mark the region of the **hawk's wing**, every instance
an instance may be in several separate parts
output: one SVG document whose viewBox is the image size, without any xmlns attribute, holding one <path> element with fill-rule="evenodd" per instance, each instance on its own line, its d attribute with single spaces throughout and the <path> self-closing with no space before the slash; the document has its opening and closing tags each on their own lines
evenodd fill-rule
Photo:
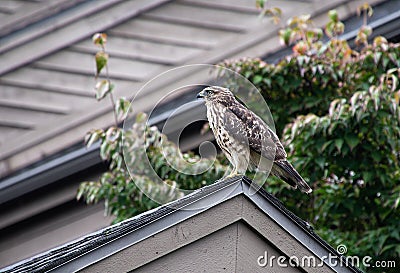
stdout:
<svg viewBox="0 0 400 273">
<path fill-rule="evenodd" d="M 249 145 L 250 150 L 254 151 L 266 158 L 272 160 L 278 160 L 285 159 L 287 156 L 283 147 L 275 133 L 267 126 L 265 122 L 251 111 L 238 103 L 230 105 L 226 105 L 226 111 L 224 117 L 224 125 L 226 129 L 236 140 Z"/>
</svg>

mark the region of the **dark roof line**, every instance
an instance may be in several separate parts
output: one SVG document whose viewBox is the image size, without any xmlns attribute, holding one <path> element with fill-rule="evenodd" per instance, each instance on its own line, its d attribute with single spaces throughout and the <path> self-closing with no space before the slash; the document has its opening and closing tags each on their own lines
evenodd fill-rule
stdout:
<svg viewBox="0 0 400 273">
<path fill-rule="evenodd" d="M 135 243 L 202 212 L 215 205 L 239 195 L 243 194 L 252 201 L 282 227 L 282 219 L 289 219 L 292 227 L 286 226 L 289 232 L 296 233 L 294 237 L 303 245 L 307 242 L 307 247 L 316 255 L 329 253 L 338 257 L 344 262 L 340 265 L 346 265 L 345 258 L 314 232 L 311 226 L 284 207 L 281 202 L 262 188 L 255 193 L 251 195 L 251 180 L 245 177 L 236 177 L 231 179 L 223 180 L 202 188 L 182 198 L 114 225 L 95 232 L 79 239 L 2 269 L 2 272 L 23 272 L 66 271 L 71 272 L 82 268 Z M 326 264 L 339 272 L 363 272 L 350 264 L 344 267 Z M 192 206 L 201 201 L 209 205 L 206 207 L 195 207 L 195 209 L 185 210 L 185 207 Z M 94 251 L 105 244 L 110 249 L 106 251 Z M 167 217 L 173 213 L 174 217 Z M 310 242 L 311 237 L 314 243 Z"/>
<path fill-rule="evenodd" d="M 48 159 L 23 169 L 12 175 L 0 179 L 0 205 L 8 201 L 47 185 L 73 174 L 101 163 L 103 162 L 99 154 L 100 144 L 97 142 L 88 148 L 80 142 L 73 146 L 59 152 Z M 178 115 L 185 114 L 184 112 L 193 112 L 193 109 L 187 109 L 184 111 L 176 111 L 176 109 L 165 109 L 165 106 L 160 106 L 162 110 L 149 117 L 148 125 L 153 126 L 162 126 L 167 118 L 172 118 Z M 186 95 L 181 98 L 187 102 L 190 98 Z M 201 107 L 200 104 L 195 107 Z"/>
<path fill-rule="evenodd" d="M 57 154 L 50 160 L 42 162 L 36 166 L 29 168 L 23 169 L 16 174 L 5 178 L 0 181 L 0 204 L 4 203 L 32 191 L 52 183 L 56 181 L 102 162 L 98 150 L 100 145 L 96 143 L 88 149 L 79 144 L 79 148 L 67 152 L 63 151 Z"/>
</svg>

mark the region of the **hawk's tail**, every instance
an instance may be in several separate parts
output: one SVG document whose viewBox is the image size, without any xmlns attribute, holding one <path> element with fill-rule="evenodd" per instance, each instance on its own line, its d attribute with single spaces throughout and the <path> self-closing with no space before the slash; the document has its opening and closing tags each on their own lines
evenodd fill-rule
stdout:
<svg viewBox="0 0 400 273">
<path fill-rule="evenodd" d="M 294 168 L 287 160 L 281 160 L 279 161 L 274 161 L 274 163 L 271 172 L 274 175 L 278 177 L 292 186 L 292 187 L 297 188 L 297 187 L 303 192 L 307 193 L 307 194 L 312 192 L 312 190 L 309 186 L 300 175 Z"/>
</svg>

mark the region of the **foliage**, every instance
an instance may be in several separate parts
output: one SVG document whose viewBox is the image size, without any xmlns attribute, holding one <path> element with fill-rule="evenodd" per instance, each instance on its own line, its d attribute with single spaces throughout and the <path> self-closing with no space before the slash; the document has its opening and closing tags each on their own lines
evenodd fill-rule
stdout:
<svg viewBox="0 0 400 273">
<path fill-rule="evenodd" d="M 322 43 L 322 30 L 314 27 L 308 16 L 298 16 L 289 21 L 289 27 L 280 32 L 281 41 L 286 44 L 293 44 L 293 54 L 288 56 L 276 64 L 268 64 L 259 59 L 253 59 L 245 58 L 237 60 L 227 60 L 220 64 L 241 74 L 251 81 L 260 90 L 267 101 L 272 112 L 275 116 L 275 122 L 278 134 L 282 132 L 284 127 L 293 118 L 301 114 L 314 113 L 321 116 L 329 106 L 330 101 L 338 97 L 348 98 L 356 91 L 366 89 L 372 83 L 377 81 L 383 73 L 392 68 L 399 67 L 400 63 L 399 58 L 400 54 L 398 46 L 389 45 L 384 37 L 376 37 L 373 44 L 365 47 L 359 52 L 350 48 L 346 41 L 340 40 L 333 35 L 327 43 Z M 325 32 L 338 34 L 341 32 L 326 29 Z M 336 20 L 337 16 L 330 16 Z M 331 25 L 332 21 L 327 24 Z"/>
<path fill-rule="evenodd" d="M 379 86 L 372 85 L 368 90 L 355 92 L 350 99 L 336 99 L 332 101 L 328 113 L 321 117 L 311 114 L 297 117 L 295 121 L 287 126 L 284 135 L 284 139 L 287 144 L 292 159 L 312 183 L 315 190 L 313 194 L 314 202 L 313 206 L 308 206 L 311 219 L 315 226 L 324 230 L 328 238 L 332 236 L 343 237 L 342 243 L 349 244 L 345 240 L 349 231 L 358 236 L 352 239 L 351 253 L 365 256 L 369 255 L 381 258 L 388 258 L 400 254 L 400 231 L 397 226 L 400 221 L 399 207 L 400 195 L 400 166 L 399 162 L 400 140 L 400 109 L 392 89 L 392 83 L 388 84 L 388 78 L 396 78 L 400 70 L 395 69 L 382 76 Z M 387 231 L 382 235 L 383 230 Z"/>
<path fill-rule="evenodd" d="M 370 45 L 367 41 L 372 30 L 366 25 L 368 16 L 372 15 L 372 9 L 367 4 L 359 7 L 359 13 L 364 15 L 363 24 L 356 38 L 357 49 L 351 49 L 347 42 L 338 38 L 346 26 L 340 21 L 336 10 L 328 13 L 329 21 L 324 31 L 329 40 L 322 42 L 322 30 L 314 27 L 308 16 L 298 16 L 289 21 L 287 27 L 279 32 L 282 43 L 293 46 L 293 53 L 276 64 L 268 64 L 259 59 L 244 59 L 223 61 L 222 65 L 242 74 L 256 85 L 268 103 L 275 118 L 277 132 L 281 135 L 289 153 L 289 159 L 312 186 L 314 190 L 310 197 L 289 189 L 277 179 L 270 177 L 266 189 L 281 199 L 286 206 L 302 218 L 307 219 L 321 236 L 333 245 L 346 244 L 350 255 L 371 256 L 376 260 L 400 260 L 400 215 L 399 211 L 400 195 L 400 152 L 400 111 L 399 106 L 400 46 L 388 43 L 384 37 L 376 37 Z"/>
<path fill-rule="evenodd" d="M 116 216 L 115 223 L 160 205 L 143 194 L 143 188 L 155 195 L 165 198 L 164 203 L 181 197 L 170 190 L 170 186 L 190 190 L 199 188 L 221 177 L 225 170 L 225 166 L 216 161 L 212 170 L 202 175 L 186 175 L 171 168 L 165 161 L 165 154 L 168 154 L 168 158 L 173 165 L 183 169 L 181 161 L 197 163 L 195 166 L 184 169 L 184 172 L 188 173 L 202 167 L 199 163 L 200 157 L 191 153 L 185 153 L 181 156 L 179 149 L 175 144 L 167 140 L 166 136 L 160 133 L 156 127 L 149 127 L 146 123 L 147 118 L 145 114 L 141 113 L 137 115 L 136 121 L 131 129 L 125 131 L 117 127 L 111 127 L 104 131 L 100 129 L 89 132 L 87 136 L 87 145 L 91 145 L 93 141 L 100 140 L 100 152 L 102 159 L 108 162 L 108 171 L 102 174 L 99 180 L 82 183 L 78 191 L 78 199 L 84 197 L 88 203 L 93 203 L 104 199 L 105 203 L 106 214 Z M 163 179 L 165 184 L 157 184 L 146 172 L 147 165 L 140 156 L 140 151 L 144 148 L 147 152 L 147 156 L 155 172 Z M 134 174 L 130 175 L 124 163 L 122 156 L 122 145 L 126 145 L 130 152 L 128 160 L 132 160 L 136 169 Z M 203 160 L 201 164 L 210 164 L 209 160 Z M 143 135 L 145 135 L 144 141 L 141 141 Z"/>
<path fill-rule="evenodd" d="M 270 17 L 273 23 L 276 24 L 280 23 L 280 19 L 282 14 L 282 10 L 280 8 L 274 7 L 268 8 L 267 5 L 267 0 L 256 0 L 256 7 L 260 9 L 261 9 L 260 17 L 261 16 L 266 16 Z"/>
<path fill-rule="evenodd" d="M 135 122 L 132 127 L 124 131 L 119 125 L 119 121 L 124 120 L 131 109 L 129 101 L 124 98 L 114 99 L 113 94 L 114 87 L 108 75 L 108 55 L 105 50 L 107 36 L 101 32 L 93 36 L 93 42 L 100 47 L 100 51 L 95 55 L 96 67 L 96 77 L 97 83 L 95 88 L 97 100 L 102 100 L 109 96 L 114 109 L 115 125 L 105 129 L 93 129 L 86 135 L 85 141 L 88 148 L 95 143 L 100 143 L 100 156 L 106 162 L 108 170 L 102 174 L 97 181 L 88 181 L 81 183 L 77 195 L 77 199 L 83 199 L 89 204 L 104 201 L 105 205 L 105 214 L 115 216 L 114 222 L 118 222 L 160 205 L 144 194 L 143 189 L 150 194 L 165 198 L 163 202 L 171 201 L 182 196 L 170 189 L 176 188 L 191 190 L 199 188 L 220 178 L 226 170 L 226 164 L 221 164 L 217 158 L 209 171 L 200 175 L 190 175 L 184 173 L 197 173 L 199 168 L 201 169 L 212 164 L 211 159 L 202 159 L 197 155 L 190 152 L 182 154 L 177 146 L 171 142 L 155 126 L 151 127 L 146 124 L 147 115 L 143 113 L 138 113 Z M 164 183 L 156 183 L 149 174 L 142 153 L 143 149 L 153 169 Z M 135 167 L 135 172 L 130 174 L 126 166 L 126 162 Z M 172 169 L 166 161 L 166 157 L 173 166 L 183 171 L 182 172 Z M 105 79 L 99 79 L 102 69 L 106 70 Z M 130 151 L 124 159 L 123 155 L 123 147 Z"/>
</svg>

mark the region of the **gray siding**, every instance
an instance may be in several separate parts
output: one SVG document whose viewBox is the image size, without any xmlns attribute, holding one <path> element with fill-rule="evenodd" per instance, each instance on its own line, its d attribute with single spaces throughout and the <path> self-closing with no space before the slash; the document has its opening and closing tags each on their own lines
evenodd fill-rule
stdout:
<svg viewBox="0 0 400 273">
<path fill-rule="evenodd" d="M 282 255 L 275 247 L 249 227 L 241 222 L 237 222 L 195 242 L 132 271 L 136 273 L 143 272 L 278 272 L 304 272 L 298 269 L 290 267 L 286 268 L 275 266 L 271 268 L 265 267 L 260 267 L 257 263 L 258 257 L 267 251 L 268 255 L 273 255 L 277 257 Z"/>
<path fill-rule="evenodd" d="M 80 271 L 81 272 L 105 272 L 111 270 L 115 272 L 253 272 L 334 272 L 326 266 L 318 268 L 306 267 L 301 269 L 289 267 L 280 268 L 276 263 L 271 267 L 259 267 L 256 259 L 267 251 L 269 258 L 272 254 L 277 257 L 282 255 L 287 257 L 296 256 L 300 258 L 304 256 L 315 256 L 293 236 L 283 229 L 272 219 L 264 213 L 245 197 L 238 196 L 217 205 L 212 208 L 173 226 L 155 234 L 141 241 L 104 258 Z"/>
</svg>

